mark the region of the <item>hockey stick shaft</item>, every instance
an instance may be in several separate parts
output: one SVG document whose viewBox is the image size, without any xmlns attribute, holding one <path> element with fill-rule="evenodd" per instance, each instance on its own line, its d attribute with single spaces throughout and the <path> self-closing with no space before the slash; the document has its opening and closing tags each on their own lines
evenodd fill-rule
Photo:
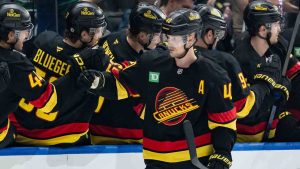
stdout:
<svg viewBox="0 0 300 169">
<path fill-rule="evenodd" d="M 197 156 L 196 147 L 194 140 L 195 137 L 194 136 L 193 128 L 191 122 L 189 120 L 185 120 L 183 123 L 183 125 L 184 131 L 188 146 L 189 150 L 190 158 L 193 165 L 200 169 L 209 169 L 203 165 L 199 160 Z"/>
</svg>

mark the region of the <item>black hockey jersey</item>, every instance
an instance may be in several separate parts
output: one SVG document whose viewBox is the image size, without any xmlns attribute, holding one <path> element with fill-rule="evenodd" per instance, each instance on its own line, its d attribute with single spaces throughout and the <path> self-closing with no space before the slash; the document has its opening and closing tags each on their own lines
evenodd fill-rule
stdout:
<svg viewBox="0 0 300 169">
<path fill-rule="evenodd" d="M 61 95 L 63 88 L 69 83 L 76 83 L 75 78 L 67 83 L 63 83 L 66 80 L 61 80 L 62 83 L 60 85 L 54 85 L 46 81 L 39 76 L 35 73 L 33 64 L 27 59 L 25 55 L 17 51 L 0 48 L 0 61 L 4 61 L 8 63 L 11 78 L 7 88 L 0 93 L 0 111 L 2 112 L 0 116 L 0 140 L 1 142 L 0 147 L 5 147 L 7 144 L 5 140 L 7 137 L 11 137 L 13 133 L 9 132 L 11 123 L 8 119 L 8 114 L 16 110 L 19 102 L 22 98 L 26 98 L 31 105 L 39 108 L 39 110 L 45 112 L 46 115 L 51 112 L 56 111 L 65 104 L 60 101 L 66 99 L 65 95 Z"/>
<path fill-rule="evenodd" d="M 213 50 L 209 50 L 204 48 L 198 47 L 196 47 L 196 50 L 200 52 L 200 54 L 218 64 L 224 69 L 226 70 L 231 80 L 232 86 L 232 99 L 237 112 L 237 118 L 243 118 L 248 115 L 250 111 L 248 107 L 252 107 L 255 101 L 255 97 L 253 92 L 251 91 L 250 90 L 248 86 L 245 78 L 242 72 L 242 70 L 238 62 L 235 57 L 228 53 L 223 52 L 221 51 Z"/>
<path fill-rule="evenodd" d="M 90 128 L 91 138 L 92 144 L 115 144 L 138 143 L 142 143 L 142 121 L 139 117 L 144 107 L 140 97 L 131 97 L 129 98 L 116 101 L 110 100 L 103 100 L 98 104 L 98 108 L 92 118 L 90 124 Z M 113 33 L 102 39 L 99 45 L 103 47 L 106 54 L 110 56 L 110 58 L 113 62 L 123 64 L 129 61 L 136 61 L 139 55 L 128 43 L 126 39 L 126 35 L 125 31 L 120 31 L 122 32 Z"/>
<path fill-rule="evenodd" d="M 246 37 L 236 49 L 233 54 L 236 57 L 240 64 L 244 74 L 247 79 L 247 83 L 249 83 L 251 91 L 253 91 L 255 95 L 255 103 L 251 108 L 250 106 L 251 111 L 246 117 L 242 119 L 238 119 L 237 124 L 237 132 L 238 134 L 237 141 L 242 142 L 260 142 L 263 138 L 264 132 L 266 128 L 270 113 L 270 109 L 275 102 L 274 97 L 265 90 L 259 84 L 255 84 L 253 79 L 255 74 L 256 74 L 257 68 L 263 61 L 264 57 L 260 57 L 251 45 L 249 37 Z M 278 111 L 277 114 L 273 121 L 269 136 L 270 139 L 275 136 L 276 127 L 278 122 Z M 279 57 L 270 47 L 269 49 L 270 54 L 271 53 L 275 55 L 272 57 Z"/>
<path fill-rule="evenodd" d="M 65 106 L 54 112 L 45 112 L 35 108 L 24 99 L 20 101 L 18 110 L 13 113 L 10 117 L 11 120 L 16 127 L 17 134 L 16 137 L 16 142 L 26 145 L 46 146 L 53 145 L 82 144 L 82 140 L 86 140 L 89 129 L 89 122 L 93 112 L 98 102 L 98 97 L 81 91 L 74 90 L 74 84 L 69 84 L 64 89 L 62 94 L 68 98 L 61 103 L 67 103 Z M 72 47 L 63 42 L 63 38 L 54 32 L 47 31 L 42 33 L 34 40 L 33 45 L 28 52 L 30 58 L 36 69 L 38 74 L 50 82 L 55 80 L 60 77 L 68 78 L 68 76 L 64 76 L 69 73 L 71 66 L 68 61 L 72 55 L 76 53 L 80 50 Z M 106 62 L 104 58 L 98 57 L 84 63 L 87 68 L 91 68 L 91 63 L 93 63 L 93 69 L 104 70 L 104 62 L 108 63 L 108 58 Z"/>
<path fill-rule="evenodd" d="M 229 154 L 235 141 L 236 117 L 236 112 L 231 102 L 232 97 L 231 90 L 232 85 L 226 72 L 221 67 L 202 57 L 198 57 L 196 61 L 188 68 L 181 68 L 177 66 L 174 59 L 169 55 L 169 51 L 160 46 L 155 49 L 144 53 L 136 63 L 119 72 L 113 72 L 115 77 L 108 73 L 105 73 L 106 80 L 105 87 L 99 91 L 94 92 L 105 97 L 118 98 L 128 95 L 128 87 L 136 90 L 146 102 L 146 109 L 143 115 L 144 119 L 143 132 L 143 156 L 146 161 L 157 161 L 166 165 L 170 168 L 175 162 L 177 168 L 182 168 L 180 162 L 189 162 L 189 153 L 183 130 L 183 120 L 188 119 L 191 121 L 194 128 L 196 145 L 199 158 L 208 156 L 214 152 L 223 151 Z M 125 84 L 128 86 L 119 87 Z"/>
<path fill-rule="evenodd" d="M 1 92 L 6 89 L 10 80 L 10 75 L 8 66 L 6 62 L 0 62 L 0 92 Z"/>
</svg>

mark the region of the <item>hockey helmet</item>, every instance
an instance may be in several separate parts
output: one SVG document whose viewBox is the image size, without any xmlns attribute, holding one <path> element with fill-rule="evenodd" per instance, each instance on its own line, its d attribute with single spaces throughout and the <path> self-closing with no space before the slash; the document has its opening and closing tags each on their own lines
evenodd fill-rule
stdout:
<svg viewBox="0 0 300 169">
<path fill-rule="evenodd" d="M 257 28 L 262 25 L 266 25 L 268 29 L 269 27 L 270 29 L 270 24 L 281 20 L 281 16 L 279 11 L 277 7 L 271 3 L 266 1 L 258 0 L 259 1 L 254 1 L 248 4 L 245 9 L 244 12 L 244 20 L 247 27 L 250 32 L 256 31 Z"/>
<path fill-rule="evenodd" d="M 5 3 L 0 5 L 0 26 L 6 28 L 6 29 L 17 30 L 21 30 L 32 29 L 33 27 L 33 25 L 31 21 L 31 17 L 28 11 L 23 7 L 14 3 Z"/>
<path fill-rule="evenodd" d="M 103 13 L 102 9 L 93 3 L 89 2 L 78 2 L 69 8 L 67 12 L 65 17 L 66 21 L 66 27 L 70 32 L 80 34 L 83 29 L 87 29 L 103 27 L 105 28 L 107 24 L 105 20 L 105 17 Z"/>
<path fill-rule="evenodd" d="M 129 29 L 132 33 L 136 34 L 142 31 L 148 33 L 160 33 L 162 29 L 162 24 L 165 18 L 165 15 L 157 6 L 143 2 L 141 3 L 140 3 L 132 9 L 132 10 L 129 17 L 129 23 L 130 27 Z"/>
<path fill-rule="evenodd" d="M 202 21 L 200 33 L 201 36 L 201 38 L 206 31 L 206 30 L 211 29 L 214 31 L 215 35 L 218 39 L 223 39 L 225 35 L 226 31 L 226 27 L 227 25 L 223 17 L 222 12 L 215 8 L 207 5 L 205 4 L 199 4 L 194 7 L 194 8 L 199 14 L 201 17 Z"/>
<path fill-rule="evenodd" d="M 196 33 L 199 31 L 201 22 L 201 18 L 198 12 L 190 9 L 183 8 L 175 11 L 174 11 L 167 17 L 163 23 L 162 28 L 162 32 L 167 35 L 187 35 L 195 32 Z"/>
</svg>

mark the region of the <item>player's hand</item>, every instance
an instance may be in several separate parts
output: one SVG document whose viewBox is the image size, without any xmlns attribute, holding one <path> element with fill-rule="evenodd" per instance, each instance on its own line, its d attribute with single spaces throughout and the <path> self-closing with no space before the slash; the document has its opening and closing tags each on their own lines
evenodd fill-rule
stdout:
<svg viewBox="0 0 300 169">
<path fill-rule="evenodd" d="M 9 65 L 5 62 L 0 62 L 0 92 L 7 88 L 9 81 L 10 83 L 10 74 L 8 66 Z"/>
<path fill-rule="evenodd" d="M 209 162 L 207 167 L 209 168 L 207 169 L 229 169 L 232 164 L 232 161 L 230 155 L 227 155 L 215 153 L 216 154 L 212 154 L 209 159 Z"/>
<path fill-rule="evenodd" d="M 289 97 L 289 93 L 291 89 L 291 81 L 287 78 L 286 77 L 282 77 L 279 81 L 275 86 L 273 92 L 273 94 L 276 100 L 276 103 L 274 103 L 278 106 L 281 106 L 285 104 L 288 101 Z"/>
<path fill-rule="evenodd" d="M 281 63 L 280 59 L 278 55 L 270 55 L 272 56 L 266 57 L 263 62 L 257 66 L 257 71 L 255 75 L 254 76 L 254 81 L 257 83 L 261 83 L 265 85 L 271 91 L 272 91 L 279 80 L 280 80 L 281 76 Z"/>
<path fill-rule="evenodd" d="M 101 72 L 94 70 L 84 70 L 80 75 L 77 80 L 78 85 L 85 89 L 100 89 L 104 87 L 105 81 L 104 76 Z"/>
<path fill-rule="evenodd" d="M 77 79 L 77 85 L 82 89 L 86 90 L 90 88 L 95 79 L 95 75 L 93 71 L 94 70 L 85 70 L 81 73 L 80 73 L 79 77 Z"/>
</svg>

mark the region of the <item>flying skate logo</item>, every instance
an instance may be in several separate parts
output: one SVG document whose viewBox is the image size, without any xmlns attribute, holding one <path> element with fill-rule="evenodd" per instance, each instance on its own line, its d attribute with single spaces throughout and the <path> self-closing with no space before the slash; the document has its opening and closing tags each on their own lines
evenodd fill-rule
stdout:
<svg viewBox="0 0 300 169">
<path fill-rule="evenodd" d="M 148 11 L 144 13 L 144 15 L 145 17 L 153 20 L 157 19 L 157 17 L 151 13 L 151 10 L 148 10 Z"/>
<path fill-rule="evenodd" d="M 182 121 L 183 121 L 187 114 L 189 112 L 199 108 L 200 106 L 196 104 L 196 102 L 193 98 L 189 99 L 184 92 L 179 89 L 172 87 L 168 87 L 161 89 L 158 93 L 156 97 L 155 107 L 156 111 L 153 115 L 155 119 L 158 123 L 162 123 L 166 125 L 171 126 L 178 124 Z"/>
<path fill-rule="evenodd" d="M 18 13 L 13 9 L 9 9 L 8 13 L 7 11 L 7 15 L 8 17 L 12 17 L 19 18 L 20 17 L 20 13 Z"/>
<path fill-rule="evenodd" d="M 189 19 L 191 21 L 195 20 L 200 19 L 200 15 L 198 13 L 194 12 L 190 12 Z"/>
<path fill-rule="evenodd" d="M 81 10 L 81 15 L 86 16 L 94 16 L 95 14 L 96 13 L 91 11 L 86 7 Z"/>
</svg>

